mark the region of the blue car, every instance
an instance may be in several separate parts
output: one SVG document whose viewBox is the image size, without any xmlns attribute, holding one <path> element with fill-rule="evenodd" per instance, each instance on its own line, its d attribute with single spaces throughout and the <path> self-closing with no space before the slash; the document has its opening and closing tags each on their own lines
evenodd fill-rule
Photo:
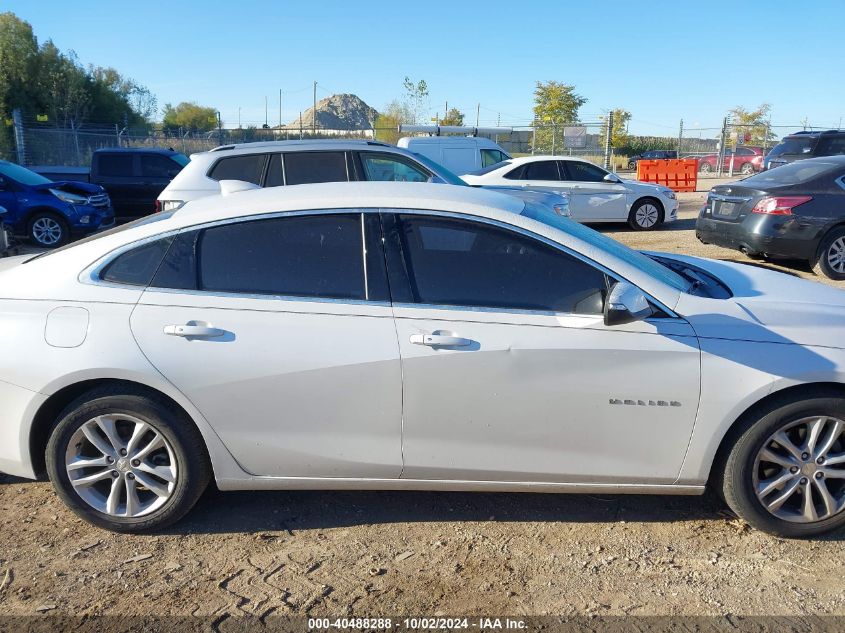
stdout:
<svg viewBox="0 0 845 633">
<path fill-rule="evenodd" d="M 8 210 L 3 220 L 13 233 L 26 236 L 34 245 L 50 248 L 58 247 L 69 241 L 72 235 L 90 233 L 114 225 L 114 211 L 108 195 L 101 186 L 83 182 L 63 181 L 52 181 L 20 165 L 0 160 L 0 205 Z"/>
</svg>

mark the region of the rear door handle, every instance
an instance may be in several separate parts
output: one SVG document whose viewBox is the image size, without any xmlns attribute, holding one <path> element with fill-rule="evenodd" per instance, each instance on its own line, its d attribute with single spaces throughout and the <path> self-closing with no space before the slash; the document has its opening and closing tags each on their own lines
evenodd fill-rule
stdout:
<svg viewBox="0 0 845 633">
<path fill-rule="evenodd" d="M 470 346 L 473 342 L 472 340 L 456 336 L 435 334 L 414 334 L 409 337 L 412 344 L 423 345 L 433 347 L 465 347 Z"/>
<path fill-rule="evenodd" d="M 166 325 L 163 332 L 167 335 L 183 337 L 204 338 L 213 338 L 223 336 L 226 332 L 221 329 L 212 327 L 209 325 L 202 325 L 187 324 L 183 325 Z"/>
</svg>

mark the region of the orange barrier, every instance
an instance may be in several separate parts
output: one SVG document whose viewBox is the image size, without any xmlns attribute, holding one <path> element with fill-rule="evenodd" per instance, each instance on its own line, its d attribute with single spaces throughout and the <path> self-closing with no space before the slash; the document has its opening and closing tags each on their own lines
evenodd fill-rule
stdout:
<svg viewBox="0 0 845 633">
<path fill-rule="evenodd" d="M 686 159 L 642 160 L 637 161 L 637 180 L 664 185 L 677 192 L 695 192 L 697 187 L 698 159 Z"/>
</svg>

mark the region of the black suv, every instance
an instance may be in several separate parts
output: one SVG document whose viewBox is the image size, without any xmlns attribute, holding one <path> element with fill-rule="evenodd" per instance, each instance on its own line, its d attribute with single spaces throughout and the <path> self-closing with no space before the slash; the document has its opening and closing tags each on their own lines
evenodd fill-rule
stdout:
<svg viewBox="0 0 845 633">
<path fill-rule="evenodd" d="M 829 130 L 825 131 L 802 131 L 787 136 L 766 155 L 763 162 L 763 169 L 769 169 L 798 160 L 817 157 L 839 155 L 845 154 L 845 130 Z"/>
<path fill-rule="evenodd" d="M 671 159 L 678 159 L 677 150 L 651 150 L 628 158 L 628 169 L 632 170 L 636 169 L 637 161 L 642 160 Z"/>
</svg>

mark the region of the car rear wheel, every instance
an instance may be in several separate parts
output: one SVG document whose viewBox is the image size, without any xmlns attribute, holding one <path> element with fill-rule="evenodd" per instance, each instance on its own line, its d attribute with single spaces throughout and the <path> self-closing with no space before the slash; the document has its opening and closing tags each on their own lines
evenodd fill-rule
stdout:
<svg viewBox="0 0 845 633">
<path fill-rule="evenodd" d="M 818 275 L 827 277 L 836 280 L 845 280 L 845 228 L 840 228 L 832 231 L 825 236 L 821 241 L 816 261 L 813 266 L 814 272 Z"/>
<path fill-rule="evenodd" d="M 769 533 L 788 538 L 814 536 L 845 525 L 845 400 L 840 393 L 817 391 L 800 401 L 778 400 L 759 411 L 740 427 L 724 463 L 721 491 L 729 507 L 752 526 Z"/>
<path fill-rule="evenodd" d="M 748 175 L 753 173 L 754 171 L 753 165 L 750 163 L 746 162 L 741 166 L 740 173 L 744 175 Z"/>
<path fill-rule="evenodd" d="M 53 248 L 58 247 L 66 243 L 69 238 L 69 229 L 67 223 L 61 218 L 55 214 L 47 212 L 39 212 L 32 216 L 29 220 L 27 227 L 28 237 L 35 245 L 48 248 Z"/>
<path fill-rule="evenodd" d="M 148 395 L 102 391 L 83 396 L 66 410 L 50 436 L 46 452 L 46 463 L 49 476 L 59 496 L 78 516 L 97 526 L 117 532 L 144 532 L 161 528 L 178 520 L 191 509 L 208 484 L 211 471 L 202 438 L 192 422 L 163 402 Z"/>
<path fill-rule="evenodd" d="M 709 173 L 712 171 L 712 167 L 710 163 L 705 161 L 702 161 L 699 166 L 699 171 L 702 173 Z"/>
<path fill-rule="evenodd" d="M 632 207 L 629 214 L 628 223 L 634 230 L 653 230 L 663 221 L 663 210 L 660 204 L 656 199 L 646 198 L 637 201 Z"/>
</svg>

